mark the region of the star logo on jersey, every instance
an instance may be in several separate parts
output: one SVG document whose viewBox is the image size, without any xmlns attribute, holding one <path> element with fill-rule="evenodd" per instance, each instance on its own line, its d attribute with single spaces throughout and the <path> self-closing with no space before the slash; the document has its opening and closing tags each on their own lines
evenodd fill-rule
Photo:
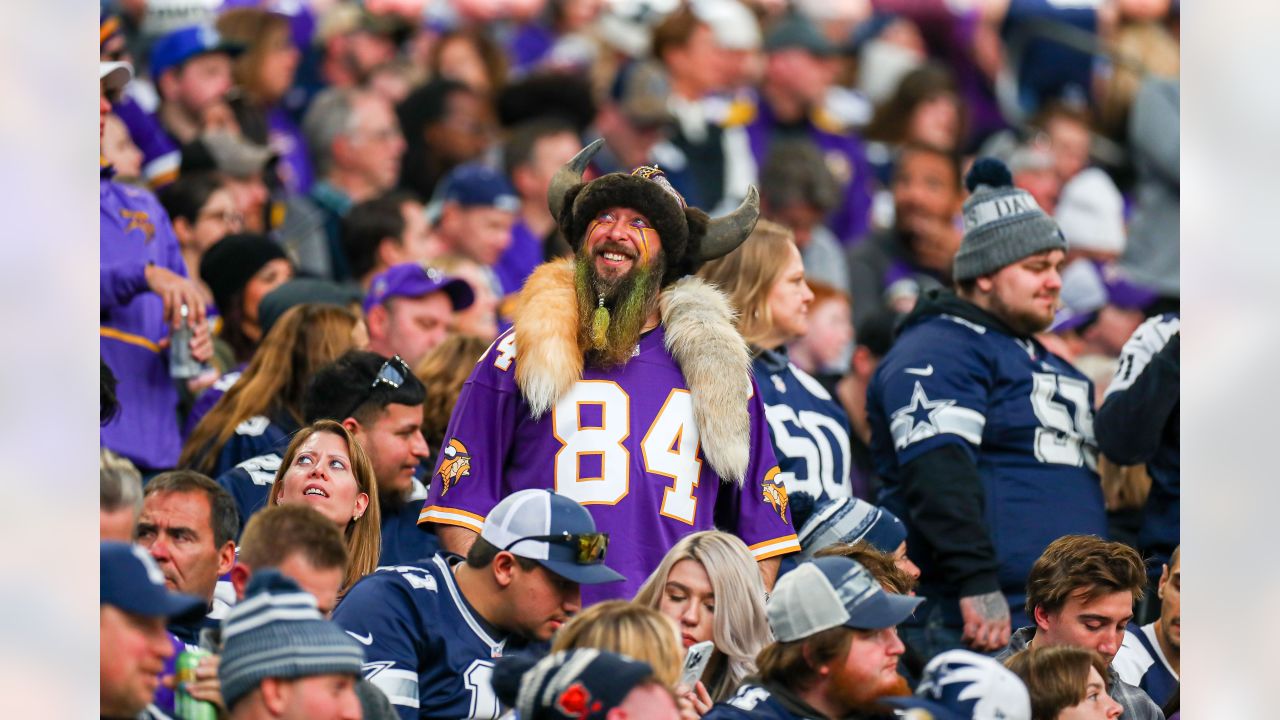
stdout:
<svg viewBox="0 0 1280 720">
<path fill-rule="evenodd" d="M 938 413 L 955 404 L 955 400 L 930 400 L 922 387 L 921 383 L 916 381 L 910 403 L 894 412 L 891 417 L 891 423 L 895 425 L 900 422 L 906 422 L 910 423 L 905 435 L 909 439 L 908 444 L 915 439 L 917 433 L 923 433 L 926 437 L 937 433 L 937 425 L 936 420 Z"/>
<path fill-rule="evenodd" d="M 471 458 L 465 446 L 455 439 L 451 439 L 442 451 L 444 459 L 436 473 L 441 477 L 441 496 L 445 495 L 451 487 L 457 484 L 462 478 L 470 475 Z"/>
<path fill-rule="evenodd" d="M 789 524 L 787 514 L 789 499 L 786 488 L 775 480 L 781 469 L 776 465 L 765 477 L 762 487 L 762 499 L 770 504 L 784 522 Z"/>
</svg>

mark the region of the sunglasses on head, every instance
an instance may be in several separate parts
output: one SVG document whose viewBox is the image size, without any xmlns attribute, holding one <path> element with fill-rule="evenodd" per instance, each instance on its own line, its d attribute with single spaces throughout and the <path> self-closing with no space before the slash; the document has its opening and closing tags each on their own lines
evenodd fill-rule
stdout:
<svg viewBox="0 0 1280 720">
<path fill-rule="evenodd" d="M 501 549 L 508 552 L 514 546 L 522 542 L 529 541 L 549 542 L 570 547 L 576 550 L 576 563 L 580 565 L 603 564 L 607 549 L 609 537 L 607 533 L 592 532 L 575 534 L 564 532 L 556 535 L 533 536 L 518 538 Z"/>
<path fill-rule="evenodd" d="M 344 414 L 342 418 L 352 417 L 359 407 L 369 400 L 374 391 L 382 384 L 394 389 L 401 387 L 411 372 L 407 364 L 396 354 L 382 365 L 369 387 L 355 404 Z"/>
</svg>

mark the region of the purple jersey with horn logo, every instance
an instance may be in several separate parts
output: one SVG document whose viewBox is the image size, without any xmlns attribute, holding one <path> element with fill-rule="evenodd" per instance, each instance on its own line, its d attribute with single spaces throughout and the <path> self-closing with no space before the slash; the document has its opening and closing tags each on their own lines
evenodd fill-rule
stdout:
<svg viewBox="0 0 1280 720">
<path fill-rule="evenodd" d="M 669 550 L 684 534 L 718 527 L 742 538 L 758 561 L 799 550 L 770 440 L 764 409 L 753 381 L 750 387 L 750 458 L 743 486 L 722 481 L 702 454 L 691 395 L 681 370 L 664 345 L 662 326 L 641 337 L 636 353 L 624 367 L 605 370 L 590 367 L 550 412 L 535 420 L 516 383 L 516 338 L 514 330 L 501 335 L 476 366 L 463 388 L 446 433 L 446 439 L 419 522 L 456 525 L 480 532 L 485 515 L 506 495 L 527 488 L 548 488 L 577 500 L 590 510 L 599 529 L 611 534 L 607 563 L 627 577 L 625 582 L 583 587 L 583 605 L 605 599 L 631 597 Z"/>
</svg>

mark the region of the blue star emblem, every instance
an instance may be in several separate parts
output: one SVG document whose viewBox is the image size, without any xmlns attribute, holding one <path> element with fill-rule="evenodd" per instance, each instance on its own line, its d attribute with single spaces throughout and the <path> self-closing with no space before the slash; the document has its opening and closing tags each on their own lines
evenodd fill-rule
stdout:
<svg viewBox="0 0 1280 720">
<path fill-rule="evenodd" d="M 938 413 L 955 404 L 955 400 L 930 400 L 922 387 L 921 383 L 916 381 L 910 403 L 894 412 L 891 419 L 894 423 L 904 419 L 911 423 L 910 427 L 907 432 L 907 437 L 914 437 L 918 431 L 924 431 L 926 437 L 935 434 L 937 430 L 936 417 Z"/>
</svg>

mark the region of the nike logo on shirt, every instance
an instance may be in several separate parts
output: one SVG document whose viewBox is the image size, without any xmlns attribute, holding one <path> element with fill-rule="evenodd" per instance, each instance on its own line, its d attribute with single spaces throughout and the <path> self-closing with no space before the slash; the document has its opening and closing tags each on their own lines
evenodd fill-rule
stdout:
<svg viewBox="0 0 1280 720">
<path fill-rule="evenodd" d="M 905 368 L 904 373 L 927 377 L 933 374 L 934 370 L 932 364 L 928 364 L 923 368 Z"/>
</svg>

